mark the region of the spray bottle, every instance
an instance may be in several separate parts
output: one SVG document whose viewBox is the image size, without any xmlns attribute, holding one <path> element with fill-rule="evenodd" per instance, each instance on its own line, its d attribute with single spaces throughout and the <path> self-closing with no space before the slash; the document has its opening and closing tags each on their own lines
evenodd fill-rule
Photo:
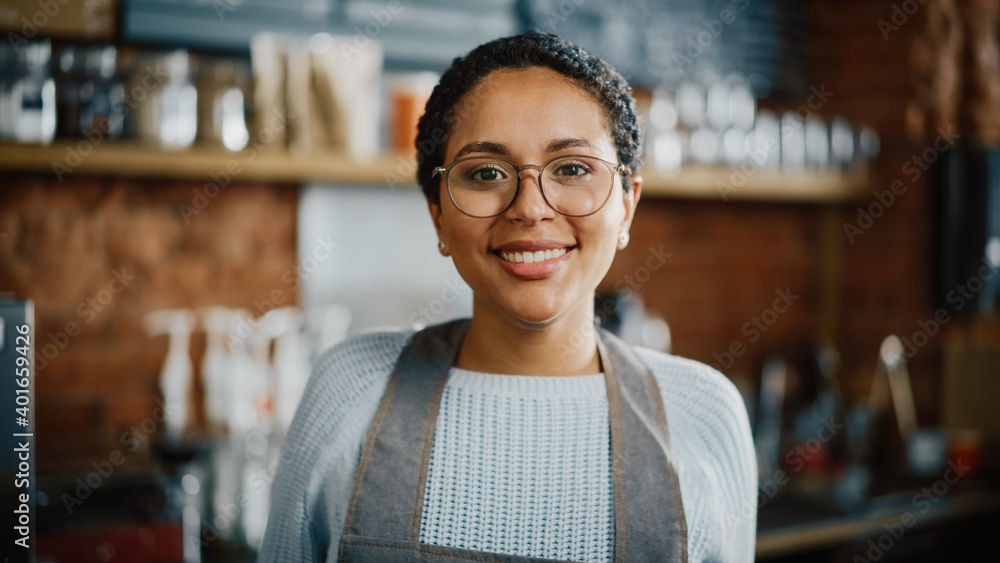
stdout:
<svg viewBox="0 0 1000 563">
<path fill-rule="evenodd" d="M 277 429 L 281 434 L 289 427 L 309 376 L 310 366 L 306 349 L 301 332 L 304 320 L 302 312 L 298 308 L 287 307 L 270 311 L 267 315 L 273 319 L 272 329 L 275 336 L 274 369 L 276 380 L 274 384 L 275 394 L 275 416 Z"/>
<path fill-rule="evenodd" d="M 223 337 L 231 321 L 232 311 L 225 307 L 215 306 L 200 310 L 202 322 L 206 332 L 206 350 L 201 367 L 202 382 L 204 387 L 204 406 L 208 428 L 217 429 L 227 424 L 230 405 L 230 385 L 228 380 L 231 375 L 232 365 L 231 354 L 227 351 Z"/>
<path fill-rule="evenodd" d="M 148 314 L 144 319 L 145 329 L 149 335 L 170 334 L 168 352 L 160 376 L 160 387 L 165 404 L 165 438 L 168 443 L 175 443 L 179 441 L 190 417 L 188 406 L 192 375 L 192 363 L 189 356 L 189 345 L 190 335 L 195 326 L 196 317 L 186 309 L 156 311 Z"/>
<path fill-rule="evenodd" d="M 257 391 L 259 378 L 257 364 L 248 352 L 248 340 L 252 335 L 254 330 L 249 321 L 249 313 L 245 310 L 232 310 L 228 320 L 226 339 L 230 355 L 229 373 L 227 377 L 229 405 L 227 412 L 227 423 L 230 436 L 234 439 L 239 439 L 257 425 L 258 419 L 254 401 Z"/>
</svg>

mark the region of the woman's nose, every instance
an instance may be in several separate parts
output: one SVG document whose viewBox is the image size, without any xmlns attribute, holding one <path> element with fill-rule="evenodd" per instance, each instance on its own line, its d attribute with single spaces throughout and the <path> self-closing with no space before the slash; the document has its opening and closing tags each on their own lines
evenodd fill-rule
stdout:
<svg viewBox="0 0 1000 563">
<path fill-rule="evenodd" d="M 520 185 L 514 201 L 504 215 L 511 220 L 521 220 L 531 222 L 555 217 L 556 212 L 546 201 L 541 188 L 540 177 L 537 171 L 522 170 L 518 173 Z"/>
</svg>

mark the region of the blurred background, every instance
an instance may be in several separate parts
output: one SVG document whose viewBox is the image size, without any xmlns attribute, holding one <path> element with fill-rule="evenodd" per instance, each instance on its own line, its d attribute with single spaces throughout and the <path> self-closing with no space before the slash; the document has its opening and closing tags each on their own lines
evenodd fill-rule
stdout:
<svg viewBox="0 0 1000 563">
<path fill-rule="evenodd" d="M 17 402 L 15 326 L 33 322 L 34 375 L 29 427 L 8 424 L 14 433 L 33 429 L 31 536 L 38 561 L 254 561 L 263 535 L 280 445 L 316 354 L 352 333 L 382 327 L 420 327 L 471 313 L 471 292 L 437 246 L 415 178 L 414 126 L 432 86 L 451 60 L 487 40 L 532 28 L 557 33 L 607 59 L 631 81 L 645 125 L 645 186 L 628 245 L 602 284 L 596 307 L 602 323 L 632 342 L 709 363 L 738 385 L 752 420 L 760 480 L 757 557 L 762 561 L 901 561 L 988 560 L 1000 516 L 1000 415 L 1000 325 L 997 321 L 1000 249 L 1000 0 L 791 1 L 597 0 L 2 0 L 0 15 L 0 299 L 4 398 Z M 13 456 L 3 459 L 12 481 L 19 468 Z"/>
</svg>

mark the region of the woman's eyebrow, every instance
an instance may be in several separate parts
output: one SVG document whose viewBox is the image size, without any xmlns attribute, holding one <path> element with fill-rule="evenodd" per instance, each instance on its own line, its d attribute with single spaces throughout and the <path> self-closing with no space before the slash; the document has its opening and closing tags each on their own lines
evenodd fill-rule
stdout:
<svg viewBox="0 0 1000 563">
<path fill-rule="evenodd" d="M 457 159 L 472 153 L 490 153 L 508 157 L 511 153 L 508 147 L 501 143 L 486 141 L 472 142 L 467 144 L 457 151 L 454 158 Z M 546 152 L 558 152 L 570 148 L 594 148 L 594 145 L 586 139 L 573 137 L 553 140 L 546 147 Z"/>
<path fill-rule="evenodd" d="M 556 152 L 570 148 L 594 148 L 593 144 L 588 141 L 588 140 L 580 138 L 564 138 L 551 141 L 546 148 L 547 152 Z"/>
<path fill-rule="evenodd" d="M 510 155 L 509 149 L 503 144 L 494 142 L 484 141 L 482 142 L 474 142 L 467 144 L 458 150 L 454 158 L 457 159 L 471 153 L 491 153 L 506 156 Z"/>
</svg>

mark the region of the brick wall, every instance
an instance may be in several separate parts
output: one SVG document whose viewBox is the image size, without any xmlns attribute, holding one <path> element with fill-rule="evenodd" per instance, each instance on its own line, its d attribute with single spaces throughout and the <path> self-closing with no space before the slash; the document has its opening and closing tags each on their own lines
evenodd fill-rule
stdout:
<svg viewBox="0 0 1000 563">
<path fill-rule="evenodd" d="M 253 301 L 266 299 L 273 290 L 286 287 L 281 275 L 296 266 L 295 243 L 297 189 L 288 186 L 234 185 L 226 189 L 196 216 L 184 217 L 179 204 L 191 204 L 197 182 L 133 180 L 75 177 L 58 184 L 49 175 L 6 175 L 0 193 L 0 232 L 6 235 L 0 242 L 0 287 L 21 298 L 32 298 L 36 307 L 36 415 L 40 474 L 77 470 L 121 447 L 121 433 L 154 415 L 159 394 L 158 374 L 167 350 L 167 336 L 150 337 L 143 331 L 142 318 L 149 311 L 180 307 L 194 308 L 211 305 L 253 308 Z M 203 337 L 191 343 L 196 366 L 204 349 Z M 289 299 L 297 302 L 297 294 L 288 290 Z M 148 460 L 136 458 L 134 465 Z"/>
</svg>

